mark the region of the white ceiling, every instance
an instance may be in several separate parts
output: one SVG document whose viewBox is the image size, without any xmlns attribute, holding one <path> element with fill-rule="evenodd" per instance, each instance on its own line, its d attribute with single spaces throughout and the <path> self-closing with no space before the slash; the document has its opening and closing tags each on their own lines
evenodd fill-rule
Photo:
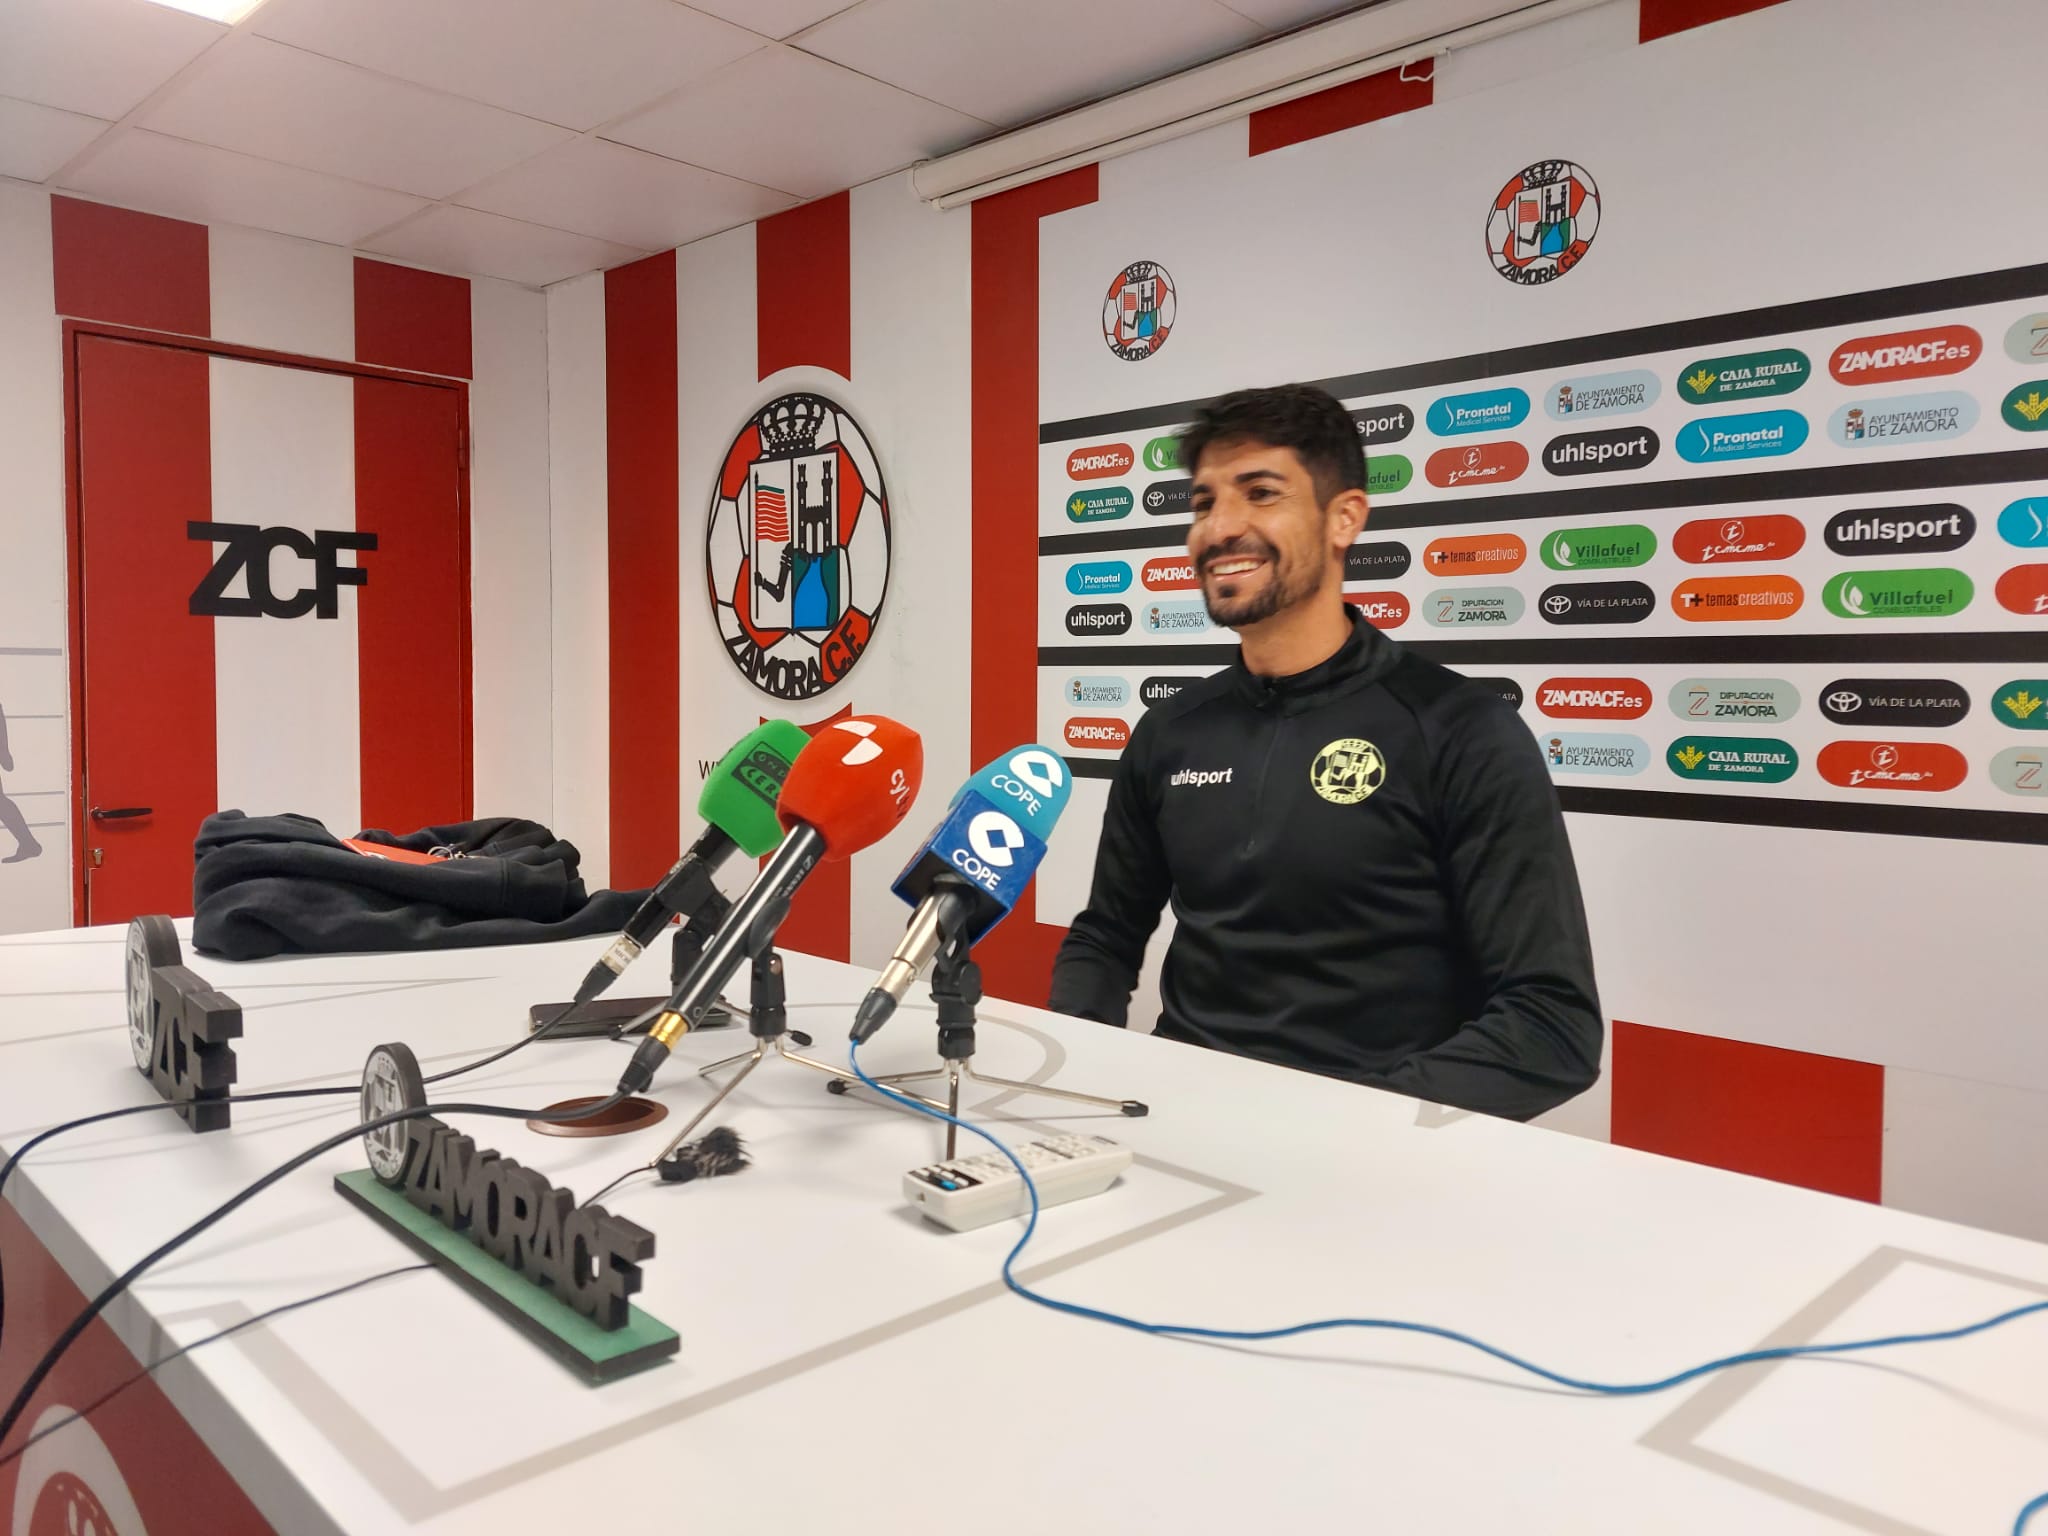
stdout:
<svg viewBox="0 0 2048 1536">
<path fill-rule="evenodd" d="M 0 174 L 187 219 L 237 223 L 537 286 L 703 237 L 1377 0 L 691 0 L 269 0 L 231 29 L 145 0 L 0 0 Z"/>
</svg>

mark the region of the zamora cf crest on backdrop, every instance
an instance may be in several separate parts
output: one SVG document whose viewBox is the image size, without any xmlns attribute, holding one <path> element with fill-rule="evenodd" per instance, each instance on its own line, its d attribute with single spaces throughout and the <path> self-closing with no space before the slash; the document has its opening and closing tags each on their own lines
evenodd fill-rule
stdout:
<svg viewBox="0 0 2048 1536">
<path fill-rule="evenodd" d="M 738 433 L 725 457 L 706 523 L 706 568 L 710 599 L 724 649 L 744 677 L 763 692 L 782 700 L 810 699 L 843 681 L 871 640 L 886 592 L 891 550 L 890 507 L 878 461 L 864 433 L 843 406 L 819 394 L 782 395 L 761 408 Z"/>
</svg>

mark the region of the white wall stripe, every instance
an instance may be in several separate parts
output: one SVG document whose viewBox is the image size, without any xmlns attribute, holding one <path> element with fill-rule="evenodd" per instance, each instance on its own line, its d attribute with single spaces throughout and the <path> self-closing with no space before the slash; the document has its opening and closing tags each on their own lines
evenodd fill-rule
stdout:
<svg viewBox="0 0 2048 1536">
<path fill-rule="evenodd" d="M 345 360 L 354 358 L 354 253 L 340 248 L 234 226 L 209 227 L 209 280 L 212 335 L 217 340 L 310 357 Z"/>
</svg>

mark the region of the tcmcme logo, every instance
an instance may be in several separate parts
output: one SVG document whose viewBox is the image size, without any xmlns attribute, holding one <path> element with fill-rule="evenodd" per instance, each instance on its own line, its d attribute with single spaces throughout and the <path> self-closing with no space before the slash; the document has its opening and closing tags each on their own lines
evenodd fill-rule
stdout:
<svg viewBox="0 0 2048 1536">
<path fill-rule="evenodd" d="M 360 566 L 342 566 L 338 558 L 341 550 L 376 551 L 378 536 L 368 532 L 318 530 L 310 535 L 290 526 L 264 528 L 254 524 L 188 522 L 188 540 L 226 543 L 226 547 L 189 599 L 188 612 L 195 616 L 252 616 L 292 619 L 311 614 L 320 619 L 337 619 L 340 586 L 366 587 L 368 571 Z M 279 596 L 271 587 L 271 556 L 280 548 L 313 565 L 312 581 L 290 597 Z M 227 590 L 237 575 L 245 575 L 247 596 L 230 596 Z"/>
</svg>

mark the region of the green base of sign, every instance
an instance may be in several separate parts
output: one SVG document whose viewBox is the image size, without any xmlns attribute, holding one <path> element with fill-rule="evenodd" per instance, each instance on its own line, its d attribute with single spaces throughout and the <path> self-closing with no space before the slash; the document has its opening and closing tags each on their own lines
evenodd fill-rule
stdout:
<svg viewBox="0 0 2048 1536">
<path fill-rule="evenodd" d="M 337 1175 L 334 1184 L 342 1194 L 522 1332 L 591 1383 L 601 1383 L 638 1370 L 680 1351 L 679 1334 L 634 1306 L 627 1327 L 610 1332 L 495 1259 L 465 1237 L 427 1216 L 365 1169 Z"/>
</svg>

